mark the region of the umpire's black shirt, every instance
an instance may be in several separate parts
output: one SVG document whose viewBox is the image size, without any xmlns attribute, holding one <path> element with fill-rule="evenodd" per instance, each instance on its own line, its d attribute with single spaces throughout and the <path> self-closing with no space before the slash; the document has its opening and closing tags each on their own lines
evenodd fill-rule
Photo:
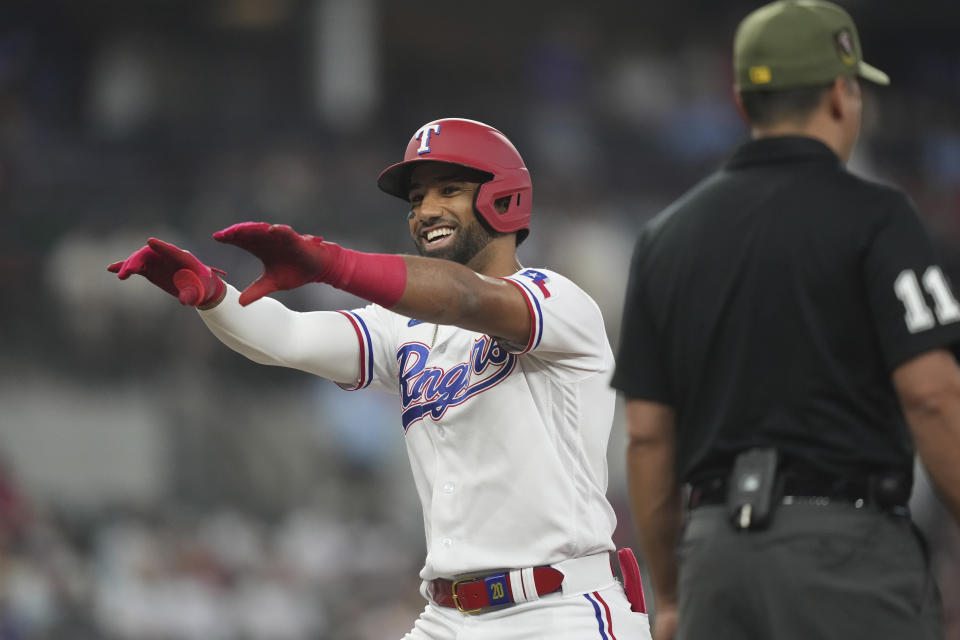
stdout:
<svg viewBox="0 0 960 640">
<path fill-rule="evenodd" d="M 653 219 L 640 234 L 631 266 L 617 365 L 612 384 L 627 396 L 672 405 L 677 415 L 677 469 L 680 480 L 689 482 L 730 467 L 735 453 L 753 446 L 776 445 L 783 454 L 829 474 L 853 478 L 888 469 L 912 473 L 913 445 L 889 375 L 898 365 L 932 348 L 960 345 L 960 310 L 909 199 L 900 191 L 853 176 L 827 146 L 811 137 L 779 137 L 754 140 L 741 147 L 727 164 Z"/>
</svg>

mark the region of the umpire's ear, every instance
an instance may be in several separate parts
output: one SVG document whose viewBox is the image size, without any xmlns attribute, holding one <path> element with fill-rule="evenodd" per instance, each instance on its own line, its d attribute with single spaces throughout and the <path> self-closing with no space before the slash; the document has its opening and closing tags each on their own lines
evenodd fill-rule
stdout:
<svg viewBox="0 0 960 640">
<path fill-rule="evenodd" d="M 743 104 L 739 88 L 736 84 L 732 86 L 732 91 L 734 102 L 736 106 L 738 112 L 742 120 L 749 125 L 750 123 L 743 106 Z"/>
<path fill-rule="evenodd" d="M 855 77 L 837 77 L 828 90 L 828 99 L 831 115 L 837 120 L 849 120 L 854 112 L 862 108 L 862 94 L 859 82 Z"/>
</svg>

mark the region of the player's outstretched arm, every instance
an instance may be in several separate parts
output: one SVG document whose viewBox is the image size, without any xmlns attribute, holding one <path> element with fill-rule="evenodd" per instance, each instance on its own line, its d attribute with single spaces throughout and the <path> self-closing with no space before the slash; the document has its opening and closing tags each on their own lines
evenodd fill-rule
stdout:
<svg viewBox="0 0 960 640">
<path fill-rule="evenodd" d="M 392 309 L 398 313 L 425 321 L 455 326 L 504 339 L 515 345 L 526 344 L 530 338 L 531 324 L 530 310 L 525 299 L 516 286 L 506 280 L 482 275 L 463 265 L 447 260 L 414 256 L 404 256 L 407 272 L 407 283 L 402 296 Z"/>
<path fill-rule="evenodd" d="M 212 333 L 228 347 L 251 360 L 260 364 L 293 368 L 326 378 L 346 386 L 354 385 L 360 377 L 360 348 L 353 325 L 342 313 L 329 311 L 297 312 L 270 298 L 265 299 L 259 304 L 243 308 L 238 304 L 239 292 L 228 284 L 222 303 L 210 310 L 201 311 L 200 317 Z"/>
<path fill-rule="evenodd" d="M 960 369 L 954 356 L 945 350 L 935 350 L 923 354 L 902 364 L 893 371 L 893 379 L 919 456 L 939 496 L 952 515 L 955 522 L 960 526 Z"/>
<path fill-rule="evenodd" d="M 359 296 L 399 313 L 422 321 L 453 325 L 499 337 L 518 344 L 525 344 L 530 334 L 530 315 L 524 298 L 514 286 L 498 278 L 485 277 L 460 264 L 445 260 L 408 256 L 363 253 L 349 250 L 315 236 L 301 235 L 288 226 L 248 221 L 214 233 L 215 240 L 235 245 L 252 253 L 264 264 L 264 273 L 240 295 L 240 305 L 247 305 L 275 291 L 295 288 L 311 282 L 323 282 Z"/>
<path fill-rule="evenodd" d="M 184 306 L 207 306 L 216 304 L 223 296 L 225 285 L 218 275 L 225 275 L 224 271 L 209 267 L 201 262 L 189 252 L 155 238 L 150 238 L 146 245 L 124 260 L 113 263 L 107 267 L 108 271 L 116 273 L 120 279 L 124 280 L 135 274 L 145 277 L 152 283 L 177 298 Z"/>
<path fill-rule="evenodd" d="M 359 349 L 352 326 L 343 315 L 333 312 L 297 313 L 272 300 L 254 309 L 241 310 L 237 302 L 237 291 L 219 279 L 225 272 L 205 265 L 190 253 L 155 238 L 150 238 L 147 244 L 126 259 L 109 265 L 108 270 L 124 280 L 135 274 L 145 277 L 152 283 L 180 300 L 181 304 L 197 307 L 203 320 L 214 335 L 232 349 L 258 363 L 300 369 L 346 385 L 355 382 L 359 375 Z"/>
</svg>

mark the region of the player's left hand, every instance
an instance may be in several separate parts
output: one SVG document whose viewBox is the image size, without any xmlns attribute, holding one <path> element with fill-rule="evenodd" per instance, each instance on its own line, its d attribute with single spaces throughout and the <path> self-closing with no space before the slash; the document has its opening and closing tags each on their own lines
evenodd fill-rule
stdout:
<svg viewBox="0 0 960 640">
<path fill-rule="evenodd" d="M 149 238 L 147 244 L 126 259 L 112 263 L 107 268 L 111 273 L 116 273 L 122 281 L 135 274 L 141 275 L 155 285 L 179 299 L 182 305 L 199 306 L 218 301 L 224 292 L 225 286 L 219 275 L 226 275 L 225 271 L 205 265 L 189 252 L 156 238 Z"/>
<path fill-rule="evenodd" d="M 243 291 L 239 299 L 240 304 L 245 306 L 277 290 L 290 290 L 311 282 L 320 281 L 329 269 L 338 245 L 322 241 L 322 237 L 299 234 L 289 226 L 259 222 L 247 222 L 236 224 L 213 234 L 214 239 L 223 243 L 232 244 L 248 251 L 260 259 L 264 266 L 264 273 Z"/>
</svg>

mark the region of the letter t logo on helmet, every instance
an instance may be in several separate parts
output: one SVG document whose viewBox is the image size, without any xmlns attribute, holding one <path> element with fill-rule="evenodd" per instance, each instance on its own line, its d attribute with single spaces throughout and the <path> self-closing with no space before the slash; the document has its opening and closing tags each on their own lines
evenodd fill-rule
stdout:
<svg viewBox="0 0 960 640">
<path fill-rule="evenodd" d="M 449 163 L 480 171 L 491 177 L 478 188 L 475 198 L 475 210 L 494 230 L 505 233 L 518 232 L 518 244 L 528 235 L 532 208 L 532 182 L 524 161 L 515 147 L 499 130 L 480 122 L 458 118 L 445 118 L 425 124 L 416 131 L 407 145 L 403 161 L 390 166 L 378 177 L 378 186 L 382 191 L 408 201 L 409 176 L 417 163 L 431 161 Z"/>
<path fill-rule="evenodd" d="M 413 138 L 420 141 L 420 145 L 417 150 L 418 155 L 430 152 L 429 141 L 431 133 L 440 133 L 440 124 L 428 124 L 420 127 Z"/>
</svg>

